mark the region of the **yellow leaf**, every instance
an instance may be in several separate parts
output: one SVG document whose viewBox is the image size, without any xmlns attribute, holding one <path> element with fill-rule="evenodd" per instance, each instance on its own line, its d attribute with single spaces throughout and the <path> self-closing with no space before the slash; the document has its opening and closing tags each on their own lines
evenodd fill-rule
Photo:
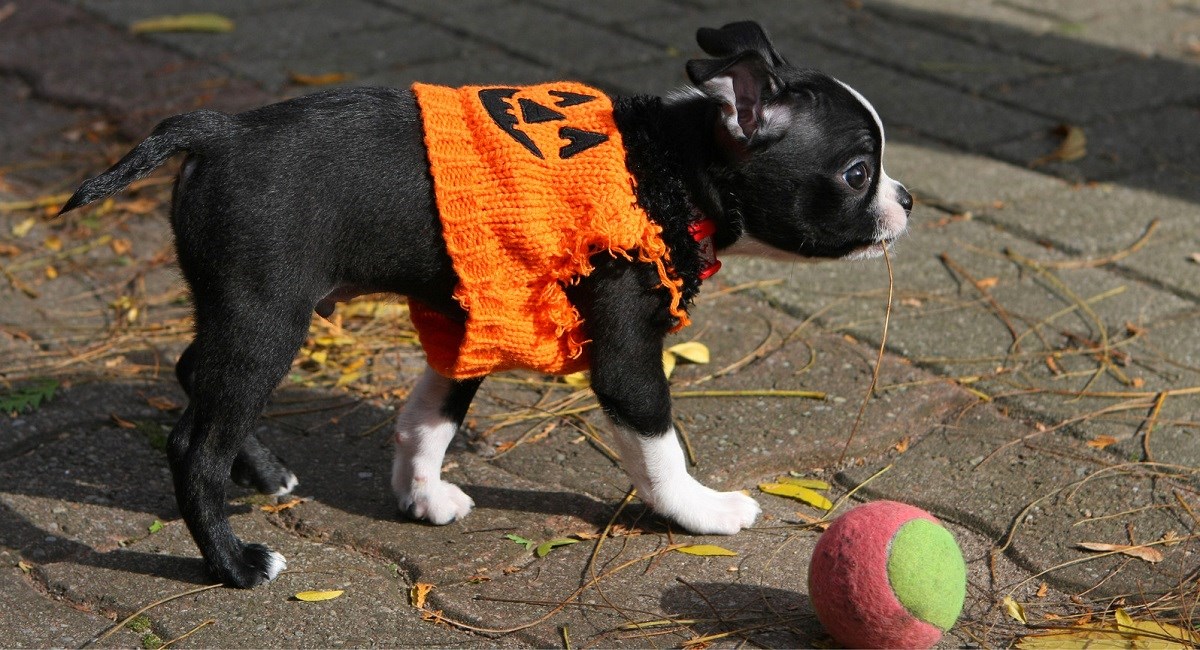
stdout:
<svg viewBox="0 0 1200 650">
<path fill-rule="evenodd" d="M 586 372 L 581 371 L 563 376 L 564 382 L 570 386 L 579 389 L 587 387 L 590 385 L 590 380 Z"/>
<path fill-rule="evenodd" d="M 311 360 L 318 364 L 323 365 L 327 362 L 328 356 L 328 352 L 323 350 L 315 351 L 309 356 Z"/>
<path fill-rule="evenodd" d="M 350 373 L 345 373 L 339 376 L 335 383 L 335 387 L 343 387 L 351 384 L 361 378 L 362 373 L 356 372 L 348 372 Z"/>
<path fill-rule="evenodd" d="M 33 565 L 23 560 L 18 561 L 18 568 L 24 573 L 30 573 L 34 567 Z"/>
<path fill-rule="evenodd" d="M 413 584 L 410 590 L 410 603 L 414 608 L 423 609 L 429 594 L 434 588 L 433 584 L 417 582 Z"/>
<path fill-rule="evenodd" d="M 1006 595 L 1001 602 L 1009 616 L 1023 624 L 1027 624 L 1028 622 L 1025 612 L 1021 604 L 1017 602 L 1010 596 Z"/>
<path fill-rule="evenodd" d="M 675 355 L 668 351 L 664 350 L 662 354 L 662 359 L 665 376 L 669 379 L 676 365 L 676 359 Z"/>
<path fill-rule="evenodd" d="M 45 275 L 47 278 L 52 280 L 58 278 L 58 272 L 56 268 L 52 265 L 45 268 Z"/>
<path fill-rule="evenodd" d="M 710 353 L 707 346 L 697 341 L 692 341 L 674 345 L 668 348 L 667 351 L 690 362 L 700 364 L 706 364 L 710 362 Z"/>
<path fill-rule="evenodd" d="M 289 76 L 291 82 L 298 85 L 309 86 L 325 85 L 341 83 L 349 80 L 353 78 L 351 74 L 343 72 L 335 72 L 320 74 L 304 74 L 292 72 Z"/>
<path fill-rule="evenodd" d="M 701 544 L 699 545 L 693 545 L 685 546 L 674 549 L 679 552 L 691 555 L 702 556 L 737 556 L 736 552 L 715 545 L 707 544 Z"/>
<path fill-rule="evenodd" d="M 1085 550 L 1100 552 L 1115 552 L 1143 560 L 1150 563 L 1155 563 L 1160 562 L 1163 558 L 1162 552 L 1155 548 L 1147 546 L 1111 544 L 1094 542 L 1080 542 L 1076 546 Z"/>
<path fill-rule="evenodd" d="M 810 479 L 791 476 L 782 476 L 777 479 L 776 483 L 781 483 L 793 485 L 815 490 L 827 490 L 831 488 L 830 484 L 824 481 L 816 479 Z"/>
<path fill-rule="evenodd" d="M 811 489 L 797 485 L 785 483 L 763 483 L 757 487 L 764 493 L 795 499 L 817 508 L 827 510 L 832 509 L 832 502 L 823 495 Z"/>
<path fill-rule="evenodd" d="M 30 217 L 13 226 L 11 230 L 14 237 L 21 238 L 28 234 L 35 224 L 36 222 L 35 218 Z"/>
<path fill-rule="evenodd" d="M 233 21 L 221 15 L 213 13 L 191 13 L 187 14 L 157 16 L 137 21 L 130 26 L 131 33 L 168 32 L 212 32 L 216 33 L 229 32 L 234 29 Z"/>
<path fill-rule="evenodd" d="M 308 602 L 319 602 L 334 599 L 341 596 L 344 592 L 343 590 L 317 590 L 315 591 L 303 591 L 295 594 L 294 598 L 301 601 Z"/>
<path fill-rule="evenodd" d="M 48 249 L 55 252 L 61 251 L 63 244 L 61 238 L 56 235 L 49 235 L 44 241 L 44 246 Z"/>
</svg>

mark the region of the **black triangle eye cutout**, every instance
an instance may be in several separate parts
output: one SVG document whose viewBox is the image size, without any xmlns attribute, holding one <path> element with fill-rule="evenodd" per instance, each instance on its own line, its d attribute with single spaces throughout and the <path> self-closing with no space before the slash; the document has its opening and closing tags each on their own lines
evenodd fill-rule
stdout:
<svg viewBox="0 0 1200 650">
<path fill-rule="evenodd" d="M 594 96 L 564 91 L 551 90 L 547 93 L 560 99 L 555 102 L 555 106 L 562 107 L 569 107 L 584 104 L 592 101 L 597 98 Z"/>
<path fill-rule="evenodd" d="M 608 141 L 608 136 L 604 134 L 582 130 L 570 127 L 560 127 L 559 136 L 569 141 L 569 144 L 562 146 L 559 151 L 560 158 L 567 159 L 596 146 Z"/>
<path fill-rule="evenodd" d="M 513 88 L 489 88 L 480 90 L 478 94 L 482 105 L 497 126 L 536 157 L 544 160 L 544 155 L 530 137 L 518 128 L 518 122 L 508 101 L 519 89 Z"/>
<path fill-rule="evenodd" d="M 564 120 L 565 116 L 561 113 L 526 98 L 520 98 L 518 101 L 524 122 L 530 124 Z"/>
</svg>

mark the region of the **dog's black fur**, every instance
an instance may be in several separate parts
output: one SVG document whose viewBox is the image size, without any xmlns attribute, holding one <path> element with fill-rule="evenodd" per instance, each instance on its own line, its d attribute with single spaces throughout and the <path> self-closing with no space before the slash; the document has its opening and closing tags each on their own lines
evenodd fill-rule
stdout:
<svg viewBox="0 0 1200 650">
<path fill-rule="evenodd" d="M 63 212 L 121 190 L 180 151 L 187 153 L 176 184 L 171 216 L 178 260 L 195 304 L 196 336 L 176 367 L 190 402 L 171 435 L 168 452 L 181 514 L 215 575 L 230 586 L 248 587 L 274 577 L 279 568 L 267 548 L 237 539 L 223 510 L 227 477 L 267 493 L 288 491 L 296 480 L 281 462 L 252 436 L 252 428 L 273 389 L 285 375 L 305 337 L 314 310 L 327 316 L 336 302 L 363 293 L 388 292 L 412 297 L 457 319 L 465 316 L 452 296 L 457 280 L 442 238 L 415 99 L 409 90 L 360 88 L 314 94 L 234 115 L 199 111 L 169 118 L 111 169 L 82 185 Z M 807 257 L 838 258 L 880 242 L 875 199 L 881 179 L 882 134 L 870 108 L 838 82 L 818 72 L 788 66 L 756 24 L 740 23 L 698 33 L 702 47 L 716 58 L 690 61 L 687 72 L 698 89 L 671 98 L 637 97 L 616 100 L 614 117 L 625 142 L 641 205 L 661 225 L 689 301 L 699 289 L 700 261 L 686 227 L 698 212 L 718 221 L 717 245 L 723 249 L 746 235 L 784 251 Z M 568 289 L 584 320 L 590 342 L 592 388 L 616 424 L 645 435 L 661 435 L 672 427 L 669 388 L 661 368 L 662 340 L 672 324 L 657 273 L 647 265 L 599 254 L 593 273 Z M 444 416 L 460 424 L 480 380 L 454 382 L 441 407 Z M 866 189 L 848 186 L 847 169 L 859 160 L 875 171 Z M 902 188 L 894 191 L 906 211 L 912 204 Z"/>
</svg>

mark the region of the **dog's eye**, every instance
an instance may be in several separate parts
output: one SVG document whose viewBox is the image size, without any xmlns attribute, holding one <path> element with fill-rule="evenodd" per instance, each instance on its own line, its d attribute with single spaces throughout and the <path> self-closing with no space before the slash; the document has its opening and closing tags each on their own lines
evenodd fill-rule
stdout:
<svg viewBox="0 0 1200 650">
<path fill-rule="evenodd" d="M 844 172 L 843 179 L 848 186 L 857 191 L 860 191 L 866 187 L 870 180 L 870 169 L 865 162 L 860 161 Z"/>
</svg>

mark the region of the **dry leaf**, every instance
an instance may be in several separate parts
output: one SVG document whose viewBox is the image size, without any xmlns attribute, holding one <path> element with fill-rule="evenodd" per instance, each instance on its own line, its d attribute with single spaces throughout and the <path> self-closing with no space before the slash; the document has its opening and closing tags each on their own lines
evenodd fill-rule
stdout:
<svg viewBox="0 0 1200 650">
<path fill-rule="evenodd" d="M 21 250 L 15 246 L 10 244 L 4 243 L 0 243 L 0 256 L 15 256 L 20 254 Z"/>
<path fill-rule="evenodd" d="M 291 83 L 304 86 L 314 86 L 335 84 L 350 81 L 353 77 L 351 74 L 343 72 L 335 72 L 319 74 L 304 74 L 292 72 L 289 76 Z"/>
<path fill-rule="evenodd" d="M 1055 134 L 1062 138 L 1059 145 L 1054 151 L 1031 162 L 1029 167 L 1036 167 L 1054 162 L 1071 162 L 1083 158 L 1087 153 L 1087 137 L 1081 128 L 1067 124 L 1062 124 L 1055 129 Z"/>
<path fill-rule="evenodd" d="M 116 238 L 110 241 L 110 247 L 116 255 L 126 255 L 132 250 L 132 244 L 128 239 Z"/>
<path fill-rule="evenodd" d="M 312 590 L 310 591 L 303 591 L 294 595 L 294 599 L 306 602 L 317 602 L 335 599 L 343 594 L 345 590 Z"/>
<path fill-rule="evenodd" d="M 110 414 L 110 418 L 112 422 L 121 428 L 128 429 L 136 429 L 137 425 L 130 421 L 124 419 L 120 417 L 115 414 Z"/>
<path fill-rule="evenodd" d="M 53 266 L 47 266 L 44 271 L 46 277 L 51 280 L 55 279 L 59 276 L 57 269 Z"/>
<path fill-rule="evenodd" d="M 668 348 L 667 351 L 690 362 L 698 364 L 706 364 L 710 362 L 710 352 L 707 346 L 697 341 L 692 341 L 674 345 Z"/>
<path fill-rule="evenodd" d="M 708 544 L 701 544 L 699 545 L 693 545 L 685 546 L 674 549 L 679 552 L 691 555 L 702 556 L 737 556 L 737 553 L 719 546 Z"/>
<path fill-rule="evenodd" d="M 276 504 L 269 504 L 260 506 L 260 509 L 265 512 L 272 513 L 277 513 L 297 506 L 307 501 L 307 499 L 296 497 L 294 497 L 287 502 Z"/>
<path fill-rule="evenodd" d="M 923 301 L 916 298 L 909 297 L 907 298 L 902 298 L 899 303 L 904 306 L 915 308 L 919 308 L 923 306 Z"/>
<path fill-rule="evenodd" d="M 45 248 L 55 252 L 61 251 L 63 246 L 61 238 L 57 235 L 49 235 L 44 241 Z"/>
<path fill-rule="evenodd" d="M 23 237 L 28 234 L 35 224 L 36 222 L 35 218 L 30 217 L 13 226 L 11 230 L 13 236 L 19 238 Z"/>
<path fill-rule="evenodd" d="M 159 396 L 146 397 L 146 401 L 149 406 L 161 411 L 173 411 L 179 409 L 180 406 L 168 398 Z"/>
<path fill-rule="evenodd" d="M 1063 371 L 1053 355 L 1046 356 L 1045 363 L 1048 368 L 1053 374 L 1057 376 L 1063 374 Z"/>
<path fill-rule="evenodd" d="M 1145 383 L 1145 379 L 1141 377 L 1132 377 L 1130 381 L 1131 386 L 1135 388 L 1140 388 L 1144 387 Z"/>
<path fill-rule="evenodd" d="M 989 289 L 994 287 L 999 284 L 999 277 L 987 277 L 980 279 L 977 283 L 978 287 L 982 289 Z"/>
<path fill-rule="evenodd" d="M 1155 563 L 1160 562 L 1163 558 L 1162 551 L 1152 547 L 1101 543 L 1095 542 L 1079 542 L 1076 547 L 1086 550 L 1100 552 L 1116 552 L 1143 560 L 1150 563 Z"/>
<path fill-rule="evenodd" d="M 221 15 L 213 13 L 193 13 L 187 14 L 158 16 L 137 21 L 130 26 L 130 31 L 135 34 L 154 32 L 203 32 L 220 33 L 233 31 L 234 27 L 233 21 Z"/>
<path fill-rule="evenodd" d="M 832 508 L 832 504 L 829 499 L 815 491 L 798 485 L 783 483 L 762 483 L 758 487 L 761 491 L 768 494 L 796 499 L 817 508 L 828 510 Z"/>
<path fill-rule="evenodd" d="M 1200 264 L 1200 252 L 1189 254 L 1188 258 L 1191 262 Z"/>
<path fill-rule="evenodd" d="M 1048 582 L 1042 581 L 1039 586 L 1035 594 L 1038 599 L 1045 598 L 1048 592 Z"/>
<path fill-rule="evenodd" d="M 898 453 L 905 453 L 911 444 L 912 439 L 911 436 L 905 436 L 891 447 Z"/>
<path fill-rule="evenodd" d="M 1086 442 L 1087 446 L 1097 449 L 1103 449 L 1118 442 L 1116 438 L 1110 435 L 1100 435 Z"/>
<path fill-rule="evenodd" d="M 1023 624 L 1028 624 L 1026 614 L 1021 604 L 1017 602 L 1010 596 L 1006 595 L 1002 600 L 1002 604 L 1009 616 Z"/>
<path fill-rule="evenodd" d="M 1177 626 L 1152 620 L 1136 621 L 1122 609 L 1118 608 L 1115 613 L 1115 622 L 1098 625 L 1082 620 L 1072 627 L 1062 628 L 1020 638 L 1015 647 L 1028 650 L 1104 648 L 1180 648 L 1195 647 L 1200 641 L 1200 635 Z"/>
<path fill-rule="evenodd" d="M 1183 541 L 1181 537 L 1174 531 L 1170 530 L 1165 533 L 1161 538 L 1163 545 L 1169 547 L 1177 545 Z"/>
<path fill-rule="evenodd" d="M 410 590 L 410 603 L 414 608 L 423 609 L 429 594 L 434 588 L 433 584 L 417 582 L 413 584 Z"/>
<path fill-rule="evenodd" d="M 24 573 L 30 573 L 35 566 L 23 560 L 19 560 L 17 567 Z"/>
</svg>

